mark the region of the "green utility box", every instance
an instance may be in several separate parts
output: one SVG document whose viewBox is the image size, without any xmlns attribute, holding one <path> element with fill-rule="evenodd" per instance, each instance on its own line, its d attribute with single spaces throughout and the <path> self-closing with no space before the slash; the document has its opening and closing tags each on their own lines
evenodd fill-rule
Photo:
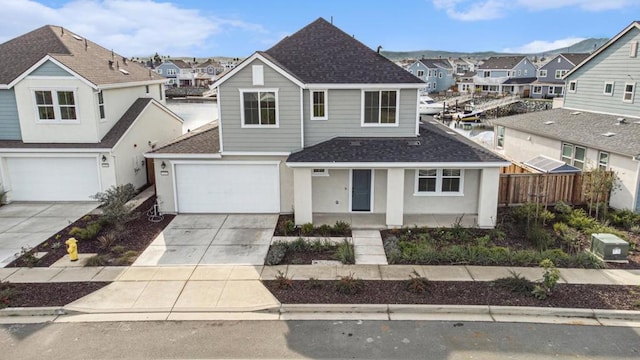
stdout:
<svg viewBox="0 0 640 360">
<path fill-rule="evenodd" d="M 629 244 L 627 242 L 612 234 L 604 233 L 593 233 L 591 239 L 591 246 L 590 250 L 591 252 L 605 261 L 614 262 L 628 262 L 627 257 L 629 248 Z"/>
</svg>

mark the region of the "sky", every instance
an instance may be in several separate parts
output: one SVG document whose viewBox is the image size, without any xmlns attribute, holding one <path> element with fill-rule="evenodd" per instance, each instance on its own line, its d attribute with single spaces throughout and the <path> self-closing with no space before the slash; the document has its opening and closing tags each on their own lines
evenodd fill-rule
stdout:
<svg viewBox="0 0 640 360">
<path fill-rule="evenodd" d="M 259 50 L 265 50 L 321 16 L 374 50 L 379 46 L 388 51 L 442 50 L 447 51 L 496 51 L 532 53 L 565 47 L 586 38 L 611 38 L 636 19 L 640 20 L 640 0 L 318 0 L 272 0 L 268 2 L 251 0 L 13 0 L 0 0 L 0 43 L 47 24 L 60 25 L 124 56 L 136 58 L 156 54 L 174 57 L 246 57 Z"/>
</svg>

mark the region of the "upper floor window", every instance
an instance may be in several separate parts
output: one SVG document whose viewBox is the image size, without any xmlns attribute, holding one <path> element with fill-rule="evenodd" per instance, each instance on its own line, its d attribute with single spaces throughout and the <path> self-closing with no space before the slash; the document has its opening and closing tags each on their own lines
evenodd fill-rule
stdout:
<svg viewBox="0 0 640 360">
<path fill-rule="evenodd" d="M 586 148 L 579 146 L 567 143 L 562 143 L 562 150 L 561 159 L 567 164 L 572 165 L 580 169 L 584 169 L 585 160 L 586 154 Z"/>
<path fill-rule="evenodd" d="M 517 73 L 518 76 L 521 76 L 522 74 L 522 70 L 518 70 Z"/>
<path fill-rule="evenodd" d="M 602 170 L 607 170 L 608 165 L 609 161 L 609 153 L 601 151 L 599 152 L 598 161 L 598 168 Z"/>
<path fill-rule="evenodd" d="M 462 169 L 421 169 L 416 170 L 415 191 L 415 195 L 457 195 L 462 194 L 463 174 L 464 174 Z"/>
<path fill-rule="evenodd" d="M 613 96 L 614 84 L 613 82 L 605 82 L 603 92 L 604 95 Z"/>
<path fill-rule="evenodd" d="M 567 70 L 556 70 L 555 73 L 555 79 L 560 79 L 569 71 Z"/>
<path fill-rule="evenodd" d="M 170 68 L 168 69 L 167 70 L 167 75 L 176 75 L 176 69 Z"/>
<path fill-rule="evenodd" d="M 158 74 L 162 74 L 163 72 L 161 68 L 157 68 L 159 69 L 156 69 L 156 71 Z"/>
<path fill-rule="evenodd" d="M 541 77 L 547 77 L 547 70 L 545 69 L 543 70 L 539 70 L 539 72 L 538 76 Z"/>
<path fill-rule="evenodd" d="M 569 82 L 569 87 L 568 91 L 572 93 L 575 93 L 577 90 L 577 81 L 575 80 Z"/>
<path fill-rule="evenodd" d="M 327 100 L 327 90 L 311 90 L 311 120 L 326 120 L 327 118 L 328 107 Z"/>
<path fill-rule="evenodd" d="M 149 86 L 150 85 L 145 85 L 145 93 L 148 94 L 149 94 L 150 91 Z"/>
<path fill-rule="evenodd" d="M 524 69 L 524 75 L 527 76 L 528 74 L 528 70 L 526 69 Z"/>
<path fill-rule="evenodd" d="M 34 93 L 38 116 L 38 120 L 43 121 L 77 121 L 75 99 L 75 95 L 74 91 L 35 90 Z"/>
<path fill-rule="evenodd" d="M 443 73 L 441 70 L 439 73 L 439 78 L 443 78 Z"/>
<path fill-rule="evenodd" d="M 397 91 L 393 90 L 384 90 L 380 91 L 363 91 L 363 125 L 397 125 L 397 112 L 398 100 Z"/>
<path fill-rule="evenodd" d="M 242 127 L 258 127 L 263 126 L 274 127 L 278 127 L 278 114 L 277 107 L 278 101 L 277 97 L 278 93 L 277 90 L 263 89 L 259 91 L 245 90 L 241 90 L 241 105 L 242 109 L 241 113 L 242 119 Z"/>
<path fill-rule="evenodd" d="M 163 88 L 162 84 L 160 84 L 158 85 L 159 91 L 159 100 L 163 100 Z"/>
<path fill-rule="evenodd" d="M 625 83 L 623 99 L 624 102 L 633 103 L 634 94 L 635 90 L 635 83 Z"/>
<path fill-rule="evenodd" d="M 424 70 L 417 70 L 417 76 L 420 77 L 424 76 Z"/>
<path fill-rule="evenodd" d="M 489 71 L 483 71 L 483 77 L 489 77 L 491 76 L 491 72 Z"/>
<path fill-rule="evenodd" d="M 98 104 L 100 119 L 105 119 L 105 113 L 104 100 L 103 93 L 104 92 L 100 91 L 98 93 Z"/>
<path fill-rule="evenodd" d="M 504 147 L 505 133 L 505 127 L 503 126 L 497 126 L 496 140 L 496 144 L 498 149 L 502 149 Z"/>
</svg>

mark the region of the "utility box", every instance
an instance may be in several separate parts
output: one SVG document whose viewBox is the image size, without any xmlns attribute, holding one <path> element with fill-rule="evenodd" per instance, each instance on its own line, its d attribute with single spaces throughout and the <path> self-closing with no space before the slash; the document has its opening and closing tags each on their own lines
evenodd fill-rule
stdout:
<svg viewBox="0 0 640 360">
<path fill-rule="evenodd" d="M 629 244 L 615 235 L 607 233 L 594 233 L 591 237 L 591 246 L 590 250 L 591 252 L 605 261 L 614 262 L 628 262 L 627 257 L 629 248 Z"/>
</svg>

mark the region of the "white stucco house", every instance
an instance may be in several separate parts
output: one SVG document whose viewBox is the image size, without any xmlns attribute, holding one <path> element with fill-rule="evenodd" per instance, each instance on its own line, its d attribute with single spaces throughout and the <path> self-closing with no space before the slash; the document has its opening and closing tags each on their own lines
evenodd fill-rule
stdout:
<svg viewBox="0 0 640 360">
<path fill-rule="evenodd" d="M 267 50 L 256 52 L 214 83 L 217 90 L 219 105 L 219 124 L 207 125 L 147 154 L 155 163 L 158 203 L 163 212 L 178 213 L 294 213 L 297 225 L 312 222 L 321 214 L 370 214 L 378 216 L 390 227 L 412 225 L 411 219 L 427 214 L 452 214 L 472 216 L 480 227 L 494 227 L 496 219 L 500 167 L 510 165 L 504 159 L 434 122 L 420 123 L 418 111 L 419 90 L 425 86 L 423 82 L 328 22 L 320 18 Z"/>
<path fill-rule="evenodd" d="M 6 193 L 5 201 L 90 201 L 90 195 L 106 190 L 113 185 L 130 183 L 139 188 L 152 181 L 153 172 L 148 176 L 144 153 L 181 134 L 182 120 L 164 106 L 164 78 L 134 62 L 128 60 L 64 28 L 48 25 L 0 44 L 0 184 Z"/>
</svg>

